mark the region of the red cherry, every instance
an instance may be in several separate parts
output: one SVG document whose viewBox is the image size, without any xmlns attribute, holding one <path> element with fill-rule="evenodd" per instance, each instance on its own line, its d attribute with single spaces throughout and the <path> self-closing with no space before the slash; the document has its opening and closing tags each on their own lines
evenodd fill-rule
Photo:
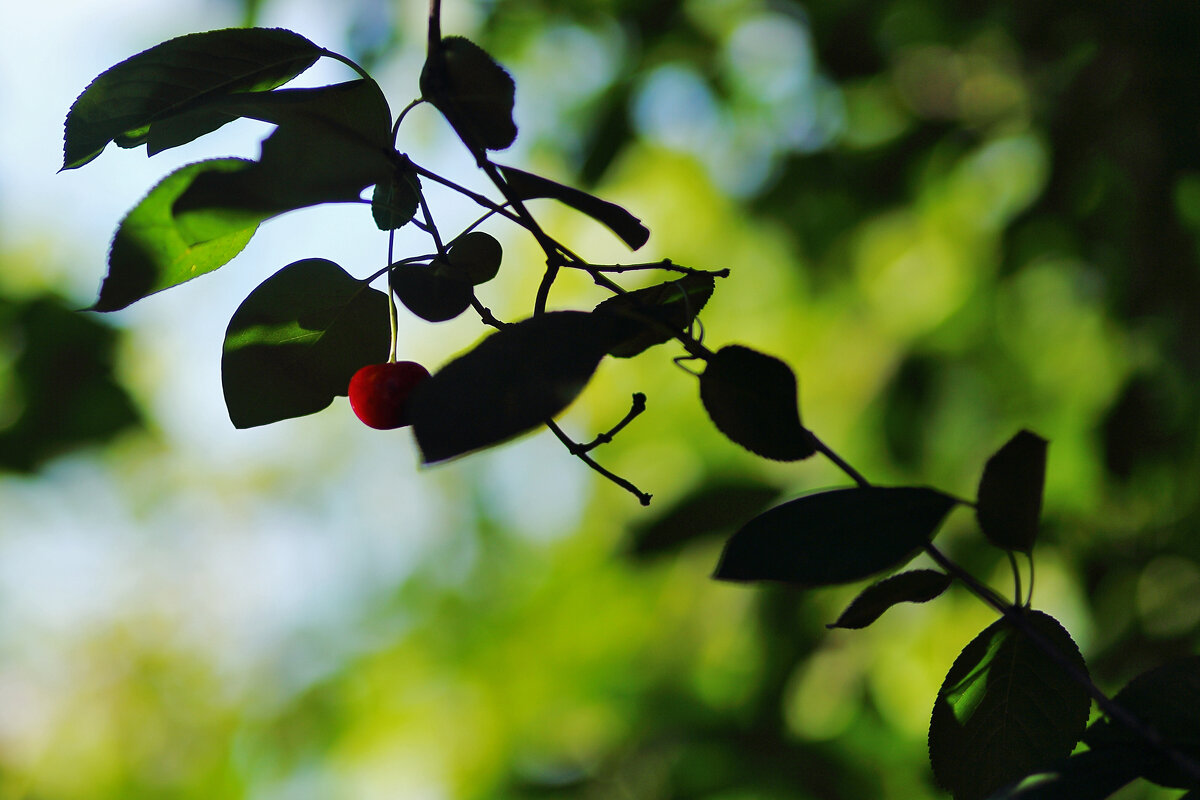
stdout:
<svg viewBox="0 0 1200 800">
<path fill-rule="evenodd" d="M 393 429 L 409 425 L 407 402 L 414 388 L 431 375 L 421 364 L 409 360 L 368 365 L 361 368 L 351 378 L 348 391 L 351 407 L 362 422 L 375 429 Z"/>
</svg>

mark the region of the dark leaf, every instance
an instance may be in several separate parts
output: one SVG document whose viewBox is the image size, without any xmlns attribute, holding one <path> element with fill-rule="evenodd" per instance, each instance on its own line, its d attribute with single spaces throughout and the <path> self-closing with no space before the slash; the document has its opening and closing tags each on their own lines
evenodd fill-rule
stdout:
<svg viewBox="0 0 1200 800">
<path fill-rule="evenodd" d="M 1085 751 L 1071 756 L 1049 768 L 1023 778 L 989 796 L 988 800 L 1103 800 L 1129 783 L 1138 776 L 1135 760 L 1116 752 Z"/>
<path fill-rule="evenodd" d="M 779 487 L 743 479 L 706 481 L 681 499 L 664 513 L 647 522 L 634 525 L 628 550 L 631 555 L 640 558 L 648 558 L 672 553 L 693 542 L 714 536 L 741 525 L 747 519 L 759 513 L 780 495 Z"/>
<path fill-rule="evenodd" d="M 622 329 L 626 331 L 620 342 L 610 350 L 610 355 L 627 358 L 637 355 L 652 346 L 669 341 L 673 337 L 669 331 L 681 332 L 688 328 L 714 292 L 714 279 L 712 275 L 701 273 L 691 273 L 674 280 L 609 298 L 596 306 L 595 312 L 615 315 L 622 320 Z"/>
<path fill-rule="evenodd" d="M 951 576 L 935 570 L 923 569 L 909 571 L 889 577 L 867 588 L 855 598 L 834 623 L 826 626 L 830 628 L 860 629 L 869 626 L 891 607 L 902 602 L 924 603 L 941 595 L 952 583 Z"/>
<path fill-rule="evenodd" d="M 1041 512 L 1046 462 L 1047 441 L 1029 431 L 1021 430 L 987 461 L 979 486 L 976 514 L 980 527 L 991 543 L 1001 548 L 1030 553 L 1035 543 Z"/>
<path fill-rule="evenodd" d="M 466 144 L 473 149 L 504 150 L 515 141 L 517 130 L 513 118 L 515 99 L 515 85 L 510 75 L 481 48 L 463 37 L 445 37 L 429 54 L 420 76 L 420 87 L 424 98 L 437 107 Z"/>
<path fill-rule="evenodd" d="M 200 178 L 175 202 L 174 213 L 183 219 L 199 211 L 210 213 L 218 208 L 230 216 L 269 216 L 324 202 L 358 202 L 364 188 L 391 180 L 395 170 L 391 144 L 390 111 L 375 81 L 359 80 L 313 89 L 290 89 L 224 98 L 219 103 L 220 108 L 234 114 L 276 124 L 278 128 L 263 142 L 260 160 L 239 173 L 206 175 Z"/>
<path fill-rule="evenodd" d="M 415 391 L 411 400 L 412 426 L 425 463 L 435 463 L 507 440 L 542 424 L 566 408 L 583 389 L 605 352 L 612 335 L 609 320 L 578 311 L 560 311 L 538 315 L 493 333 L 471 350 L 443 367 Z"/>
<path fill-rule="evenodd" d="M 93 310 L 108 311 L 120 309 L 148 295 L 171 287 L 216 269 L 233 259 L 251 239 L 261 218 L 250 215 L 228 217 L 218 214 L 195 214 L 188 225 L 172 215 L 172 208 L 177 198 L 200 177 L 209 174 L 236 174 L 249 168 L 253 162 L 230 158 L 200 162 L 183 167 L 162 180 L 121 222 L 109 252 L 109 268 Z"/>
<path fill-rule="evenodd" d="M 440 322 L 455 318 L 469 307 L 473 298 L 472 286 L 467 282 L 442 274 L 436 261 L 429 265 L 399 264 L 390 270 L 390 285 L 404 305 L 414 314 L 430 322 Z"/>
<path fill-rule="evenodd" d="M 1200 767 L 1200 656 L 1191 656 L 1164 664 L 1139 675 L 1116 694 L 1114 701 L 1144 723 L 1152 727 L 1174 750 Z M 1164 753 L 1152 747 L 1140 737 L 1118 722 L 1105 718 L 1095 723 L 1088 730 L 1085 739 L 1090 747 L 1097 750 L 1119 747 L 1132 748 L 1141 756 L 1141 775 L 1160 785 L 1181 788 L 1194 788 L 1197 784 L 1195 776 L 1190 776 Z"/>
<path fill-rule="evenodd" d="M 375 186 L 372 197 L 372 214 L 378 228 L 385 231 L 398 229 L 412 220 L 419 205 L 420 184 L 418 174 L 405 162 L 397 167 L 389 179 L 379 183 Z"/>
<path fill-rule="evenodd" d="M 700 394 L 704 407 L 717 428 L 732 441 L 765 458 L 783 461 L 803 460 L 815 453 L 815 444 L 811 435 L 801 424 L 798 406 L 796 379 L 790 367 L 780 360 L 739 345 L 723 347 L 710 359 L 700 379 Z"/>
<path fill-rule="evenodd" d="M 714 577 L 721 580 L 740 581 L 769 580 L 810 587 L 850 583 L 899 566 L 911 559 L 930 539 L 958 500 L 932 489 L 903 487 L 860 487 L 823 492 L 800 497 L 764 512 L 737 531 L 726 544 Z"/>
<path fill-rule="evenodd" d="M 1004 617 L 987 628 L 963 649 L 950 669 L 936 699 L 929 731 L 929 754 L 935 778 L 959 800 L 978 800 L 1017 780 L 1050 767 L 1070 754 L 1085 729 L 1091 701 L 1087 690 L 1068 676 L 1061 666 Z M 1027 624 L 1077 670 L 1086 676 L 1086 665 L 1069 633 L 1052 617 L 1040 611 L 1022 611 Z"/>
<path fill-rule="evenodd" d="M 638 218 L 620 206 L 580 190 L 519 169 L 497 165 L 501 172 L 511 192 L 517 199 L 526 200 L 545 198 L 554 199 L 589 216 L 608 227 L 632 249 L 637 250 L 648 241 L 650 233 Z"/>
<path fill-rule="evenodd" d="M 170 131 L 159 131 L 160 126 L 171 126 L 174 118 L 191 110 L 194 104 L 223 95 L 272 89 L 289 81 L 312 65 L 324 51 L 305 38 L 288 30 L 254 28 L 217 30 L 174 38 L 123 61 L 98 76 L 73 103 L 66 120 L 63 169 L 79 167 L 95 158 L 110 141 L 129 148 L 151 140 L 151 153 L 189 141 L 235 118 L 205 113 L 174 124 Z"/>
<path fill-rule="evenodd" d="M 502 259 L 503 251 L 499 241 L 489 234 L 481 231 L 472 231 L 461 236 L 451 243 L 448 250 L 448 263 L 439 264 L 442 273 L 474 285 L 478 285 L 488 282 L 497 275 Z"/>
<path fill-rule="evenodd" d="M 337 395 L 346 395 L 351 377 L 361 366 L 386 360 L 391 338 L 387 296 L 351 276 L 335 263 L 321 259 L 306 259 L 286 266 L 255 289 L 236 310 L 227 329 L 222 355 L 222 382 L 231 422 L 240 429 L 314 413 L 327 407 Z"/>
</svg>

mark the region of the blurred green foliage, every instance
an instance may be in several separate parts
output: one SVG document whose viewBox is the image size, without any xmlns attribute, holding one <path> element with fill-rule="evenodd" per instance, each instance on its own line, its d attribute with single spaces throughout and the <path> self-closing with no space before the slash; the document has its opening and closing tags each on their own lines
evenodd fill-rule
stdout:
<svg viewBox="0 0 1200 800">
<path fill-rule="evenodd" d="M 744 342 L 788 360 L 799 376 L 806 423 L 876 482 L 920 482 L 971 496 L 986 456 L 1022 426 L 1051 440 L 1035 603 L 1061 619 L 1081 645 L 1099 685 L 1113 691 L 1144 668 L 1198 649 L 1200 622 L 1200 85 L 1195 82 L 1200 6 L 1161 0 L 1132 9 L 1116 2 L 885 0 L 808 4 L 746 0 L 498 0 L 455 11 L 472 36 L 515 72 L 524 159 L 620 202 L 651 225 L 650 253 L 702 268 L 732 268 L 703 315 L 709 343 Z M 653 352 L 625 364 L 605 363 L 568 423 L 596 431 L 622 416 L 632 391 L 646 392 L 650 410 L 606 451 L 610 465 L 656 494 L 648 513 L 611 485 L 590 485 L 578 528 L 545 541 L 508 525 L 507 499 L 464 470 L 466 484 L 439 500 L 458 503 L 464 524 L 428 550 L 410 578 L 339 624 L 355 632 L 352 645 L 331 634 L 281 643 L 274 662 L 231 682 L 211 654 L 192 652 L 158 621 L 134 616 L 70 652 L 70 687 L 31 739 L 0 725 L 0 796 L 16 798 L 602 798 L 740 800 L 935 797 L 923 740 L 935 691 L 958 650 L 993 619 L 974 599 L 953 592 L 928 606 L 894 609 L 868 631 L 825 631 L 853 592 L 737 588 L 708 581 L 721 538 L 672 530 L 678 502 L 705 486 L 741 487 L 732 501 L 753 505 L 781 486 L 788 495 L 840 481 L 831 468 L 762 463 L 720 438 L 699 409 L 694 380 Z M 399 27 L 365 36 L 362 19 L 399 20 L 394 6 L 363 1 L 347 8 L 348 35 L 385 63 L 394 45 L 420 47 L 422 35 Z M 943 539 L 960 560 L 1007 592 L 1002 556 L 976 535 L 966 514 L 952 516 Z M 580 247 L 603 246 L 590 224 L 547 208 L 545 222 Z M 40 318 L 64 313 L 38 304 L 2 307 L 3 320 Z M 1169 796 L 1136 785 L 1122 799 Z M 666 532 L 647 540 L 658 513 Z"/>
</svg>

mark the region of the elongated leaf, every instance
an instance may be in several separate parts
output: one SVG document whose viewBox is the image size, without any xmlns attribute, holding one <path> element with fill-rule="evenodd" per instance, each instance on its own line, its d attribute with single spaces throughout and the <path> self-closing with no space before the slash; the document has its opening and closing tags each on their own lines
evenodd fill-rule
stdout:
<svg viewBox="0 0 1200 800">
<path fill-rule="evenodd" d="M 959 800 L 978 800 L 1025 776 L 1047 769 L 1070 754 L 1085 729 L 1090 705 L 1090 694 L 1067 674 L 1060 665 L 1005 618 L 993 623 L 963 649 L 950 669 L 936 699 L 929 731 L 929 754 L 935 778 Z M 1024 611 L 1025 622 L 1078 671 L 1086 676 L 1086 665 L 1070 635 L 1054 618 L 1040 611 Z"/>
<path fill-rule="evenodd" d="M 307 259 L 289 264 L 257 287 L 238 308 L 228 326 L 222 356 L 222 384 L 231 421 L 240 429 L 314 413 L 327 407 L 337 395 L 346 395 L 351 377 L 361 366 L 386 360 L 390 342 L 387 296 L 351 276 L 335 263 L 321 259 Z"/>
<path fill-rule="evenodd" d="M 898 566 L 908 561 L 931 538 L 949 511 L 958 503 L 954 498 L 929 488 L 891 487 L 863 487 L 835 490 L 803 496 L 766 511 L 743 526 L 728 540 L 714 575 L 715 579 L 735 581 L 769 580 L 810 587 L 850 583 Z"/>
<path fill-rule="evenodd" d="M 1047 446 L 1046 440 L 1028 431 L 1021 430 L 987 461 L 979 486 L 976 513 L 982 531 L 992 544 L 1007 550 L 1031 552 L 1035 542 L 1041 513 Z"/>
<path fill-rule="evenodd" d="M 910 571 L 891 576 L 869 587 L 857 596 L 833 624 L 826 625 L 830 628 L 860 629 L 867 627 L 893 606 L 903 602 L 923 603 L 939 597 L 953 582 L 949 575 L 935 570 L 923 569 Z"/>
<path fill-rule="evenodd" d="M 232 174 L 208 175 L 198 179 L 176 202 L 174 213 L 183 219 L 198 211 L 209 213 L 219 209 L 230 216 L 271 215 L 325 202 L 357 202 L 366 187 L 393 179 L 395 154 L 391 146 L 390 111 L 375 81 L 357 80 L 314 89 L 289 89 L 225 97 L 216 105 L 230 113 L 277 124 L 278 128 L 263 142 L 261 157 L 251 168 Z"/>
<path fill-rule="evenodd" d="M 798 406 L 796 379 L 790 367 L 783 361 L 739 345 L 721 348 L 709 361 L 700 379 L 700 394 L 704 407 L 717 428 L 729 439 L 756 454 L 773 460 L 788 461 L 803 459 L 815 454 L 815 444 L 811 435 L 801 424 Z"/>
<path fill-rule="evenodd" d="M 232 158 L 199 162 L 180 168 L 155 186 L 121 222 L 109 252 L 109 268 L 93 310 L 108 311 L 120 309 L 148 295 L 171 287 L 216 269 L 229 261 L 243 249 L 253 235 L 261 218 L 249 215 L 226 219 L 210 215 L 194 218 L 190 227 L 172 215 L 172 207 L 178 197 L 201 176 L 209 174 L 236 174 L 249 168 L 253 162 Z"/>
<path fill-rule="evenodd" d="M 508 187 L 518 200 L 528 200 L 544 198 L 554 199 L 589 216 L 608 227 L 632 249 L 637 250 L 649 240 L 650 232 L 641 221 L 619 205 L 603 200 L 583 191 L 519 169 L 498 165 Z"/>
<path fill-rule="evenodd" d="M 633 526 L 628 551 L 634 557 L 646 559 L 676 552 L 689 544 L 722 534 L 741 525 L 746 519 L 763 511 L 767 505 L 779 497 L 780 489 L 776 486 L 744 478 L 734 479 L 715 479 L 704 482 L 656 518 Z"/>
<path fill-rule="evenodd" d="M 566 408 L 583 389 L 612 340 L 611 321 L 579 311 L 561 311 L 538 315 L 493 333 L 470 351 L 446 365 L 414 391 L 410 405 L 414 432 L 425 463 L 434 463 L 502 442 L 540 425 Z"/>
<path fill-rule="evenodd" d="M 609 298 L 595 307 L 595 312 L 616 315 L 624 321 L 628 333 L 609 353 L 617 357 L 632 357 L 652 346 L 666 342 L 673 337 L 659 325 L 665 326 L 668 330 L 683 331 L 692 323 L 713 293 L 715 280 L 711 274 L 691 273 L 667 282 Z"/>
<path fill-rule="evenodd" d="M 282 85 L 311 66 L 324 51 L 308 40 L 286 29 L 222 29 L 188 35 L 169 40 L 121 62 L 98 76 L 75 101 L 66 117 L 63 170 L 79 167 L 95 158 L 113 140 L 126 147 L 137 146 L 156 136 L 155 129 L 189 110 L 193 104 L 219 95 L 270 89 Z M 202 124 L 194 119 L 161 136 L 153 152 L 189 141 L 234 118 L 208 115 Z"/>
<path fill-rule="evenodd" d="M 1086 751 L 1071 756 L 1047 769 L 1019 780 L 989 796 L 988 800 L 1103 800 L 1134 780 L 1138 775 L 1137 765 L 1128 753 L 1113 751 Z"/>
<path fill-rule="evenodd" d="M 1167 663 L 1141 674 L 1120 690 L 1113 699 L 1140 721 L 1150 726 L 1175 750 L 1200 768 L 1200 656 L 1192 656 Z M 1118 722 L 1105 718 L 1094 724 L 1084 738 L 1093 749 L 1106 751 L 1114 747 L 1133 748 L 1141 758 L 1140 774 L 1160 785 L 1181 788 L 1197 787 L 1196 776 L 1188 774 L 1167 755 L 1151 746 L 1141 737 Z"/>
<path fill-rule="evenodd" d="M 424 98 L 437 107 L 470 149 L 504 150 L 515 141 L 517 130 L 513 117 L 515 98 L 515 84 L 510 75 L 481 48 L 463 37 L 445 37 L 428 55 L 418 82 Z"/>
</svg>

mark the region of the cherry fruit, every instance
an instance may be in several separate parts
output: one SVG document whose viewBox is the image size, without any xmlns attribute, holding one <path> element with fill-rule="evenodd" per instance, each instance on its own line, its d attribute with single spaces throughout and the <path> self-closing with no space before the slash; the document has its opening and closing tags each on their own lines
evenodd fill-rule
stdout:
<svg viewBox="0 0 1200 800">
<path fill-rule="evenodd" d="M 422 365 L 412 361 L 397 361 L 367 365 L 361 368 L 353 375 L 349 384 L 348 394 L 351 407 L 362 422 L 375 429 L 393 429 L 409 425 L 408 400 L 414 389 L 431 375 Z"/>
</svg>

